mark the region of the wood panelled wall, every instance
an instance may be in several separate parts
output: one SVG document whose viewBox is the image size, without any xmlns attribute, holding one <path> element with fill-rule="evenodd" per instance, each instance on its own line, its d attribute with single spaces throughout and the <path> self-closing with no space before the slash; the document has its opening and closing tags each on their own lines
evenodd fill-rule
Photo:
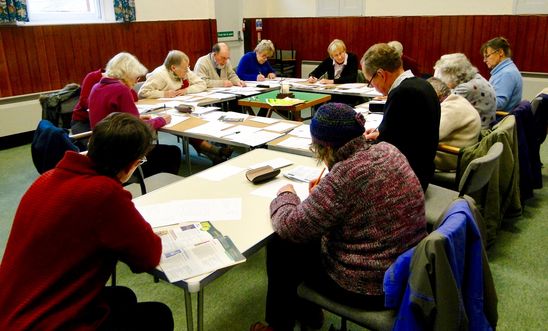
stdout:
<svg viewBox="0 0 548 331">
<path fill-rule="evenodd" d="M 461 52 L 467 55 L 484 76 L 488 78 L 489 73 L 479 52 L 480 46 L 486 41 L 497 36 L 505 36 L 510 42 L 514 54 L 513 58 L 520 71 L 543 72 L 548 74 L 548 16 L 517 16 L 457 16 L 417 17 L 357 17 L 335 18 L 263 18 L 262 39 L 272 39 L 277 49 L 295 49 L 298 62 L 305 60 L 323 60 L 327 55 L 327 46 L 335 38 L 342 39 L 347 46 L 348 51 L 355 53 L 361 59 L 364 53 L 372 44 L 398 39 L 404 46 L 404 53 L 417 60 L 423 73 L 433 73 L 433 65 L 440 56 L 448 53 Z M 252 31 L 253 45 L 256 45 L 257 37 L 256 31 Z M 253 30 L 256 25 L 252 22 Z"/>
<path fill-rule="evenodd" d="M 134 54 L 150 71 L 162 64 L 168 50 L 179 49 L 189 55 L 192 67 L 198 57 L 210 52 L 212 44 L 217 41 L 215 20 L 202 20 L 145 22 L 73 25 L 35 26 L 0 26 L 0 97 L 5 97 L 58 89 L 71 82 L 81 83 L 82 79 L 88 72 L 104 66 L 112 56 L 123 50 Z"/>
</svg>

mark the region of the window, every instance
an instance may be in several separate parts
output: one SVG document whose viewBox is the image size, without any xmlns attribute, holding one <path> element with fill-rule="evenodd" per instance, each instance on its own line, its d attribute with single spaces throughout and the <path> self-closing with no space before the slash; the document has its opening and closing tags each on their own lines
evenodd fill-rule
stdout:
<svg viewBox="0 0 548 331">
<path fill-rule="evenodd" d="M 113 0 L 27 0 L 27 7 L 30 24 L 44 24 L 83 23 L 110 22 L 114 21 Z"/>
</svg>

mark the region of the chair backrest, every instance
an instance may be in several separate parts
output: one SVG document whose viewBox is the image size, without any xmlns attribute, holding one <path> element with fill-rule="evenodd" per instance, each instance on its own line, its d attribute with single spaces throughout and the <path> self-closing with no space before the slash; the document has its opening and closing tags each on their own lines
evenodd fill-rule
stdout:
<svg viewBox="0 0 548 331">
<path fill-rule="evenodd" d="M 41 120 L 34 134 L 33 140 L 31 144 L 31 153 L 34 165 L 40 174 L 53 168 L 63 157 L 66 151 L 70 150 L 75 151 L 79 151 L 78 147 L 75 146 L 69 138 L 67 130 L 57 127 L 48 120 Z"/>
<path fill-rule="evenodd" d="M 503 150 L 503 143 L 497 142 L 491 146 L 487 154 L 470 162 L 465 171 L 459 183 L 459 196 L 477 191 L 481 189 L 489 182 L 494 170 L 498 166 L 498 161 Z"/>
<path fill-rule="evenodd" d="M 363 74 L 362 70 L 358 70 L 357 75 L 357 83 L 366 83 L 366 79 L 364 73 Z"/>
<path fill-rule="evenodd" d="M 545 140 L 548 133 L 548 93 L 541 93 L 531 101 L 531 107 L 534 118 L 535 124 L 535 130 L 536 138 L 541 145 Z"/>
</svg>

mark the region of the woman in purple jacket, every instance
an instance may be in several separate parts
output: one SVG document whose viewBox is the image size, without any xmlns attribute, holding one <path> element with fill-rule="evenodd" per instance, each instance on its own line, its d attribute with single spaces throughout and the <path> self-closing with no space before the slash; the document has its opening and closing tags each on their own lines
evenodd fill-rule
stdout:
<svg viewBox="0 0 548 331">
<path fill-rule="evenodd" d="M 301 202 L 291 184 L 281 187 L 270 207 L 272 225 L 276 233 L 267 245 L 267 264 L 268 286 L 266 313 L 267 326 L 259 322 L 252 325 L 251 330 L 291 330 L 296 319 L 314 328 L 321 328 L 322 319 L 321 310 L 298 300 L 296 287 L 304 280 L 314 288 L 335 299 L 352 306 L 381 309 L 385 306 L 382 285 L 384 273 L 400 254 L 416 244 L 426 236 L 424 197 L 420 183 L 403 154 L 391 144 L 383 142 L 371 146 L 364 137 L 364 118 L 349 106 L 337 103 L 330 103 L 319 108 L 311 122 L 312 149 L 318 159 L 327 166 L 329 172 L 319 183 L 312 183 L 309 197 Z"/>
</svg>

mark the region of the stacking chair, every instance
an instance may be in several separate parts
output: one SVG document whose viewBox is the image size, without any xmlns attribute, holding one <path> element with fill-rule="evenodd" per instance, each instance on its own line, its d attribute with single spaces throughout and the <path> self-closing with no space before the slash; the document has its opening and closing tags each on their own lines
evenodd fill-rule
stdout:
<svg viewBox="0 0 548 331">
<path fill-rule="evenodd" d="M 273 64 L 272 66 L 275 71 L 277 76 L 286 77 L 295 77 L 296 61 L 296 50 L 288 50 L 276 49 L 275 56 L 273 60 Z"/>
<path fill-rule="evenodd" d="M 495 327 L 498 319 L 496 307 L 497 299 L 479 228 L 476 223 L 477 214 L 473 212 L 474 206 L 464 199 L 459 199 L 451 204 L 442 221 L 440 227 L 423 239 L 417 246 L 403 253 L 385 273 L 384 282 L 387 309 L 375 311 L 354 308 L 335 301 L 303 283 L 298 288 L 298 296 L 341 317 L 341 331 L 347 331 L 347 320 L 372 330 L 441 330 L 449 328 L 456 329 L 466 329 L 473 325 L 475 330 L 489 330 Z"/>
<path fill-rule="evenodd" d="M 463 174 L 459 182 L 458 191 L 451 190 L 443 187 L 432 184 L 429 185 L 425 195 L 426 215 L 427 221 L 430 226 L 434 225 L 447 208 L 456 198 L 476 192 L 484 188 L 491 178 L 494 171 L 498 165 L 498 161 L 503 150 L 503 145 L 500 141 L 491 146 L 486 155 L 482 157 L 477 158 L 470 162 Z M 482 199 L 478 202 L 481 206 L 485 201 L 486 190 L 484 190 Z"/>
</svg>

